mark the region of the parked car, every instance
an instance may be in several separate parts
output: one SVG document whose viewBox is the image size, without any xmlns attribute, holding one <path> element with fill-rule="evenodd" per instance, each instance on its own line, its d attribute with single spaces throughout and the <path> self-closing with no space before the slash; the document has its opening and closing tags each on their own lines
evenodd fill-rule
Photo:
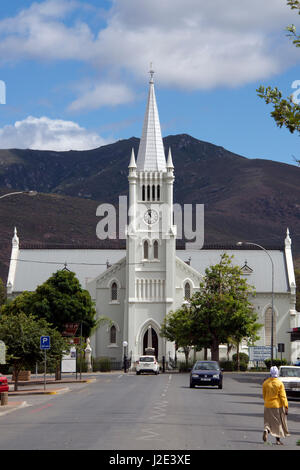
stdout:
<svg viewBox="0 0 300 470">
<path fill-rule="evenodd" d="M 8 392 L 9 391 L 8 380 L 7 382 L 7 377 L 2 375 L 1 373 L 0 375 L 0 393 L 4 392 Z"/>
<path fill-rule="evenodd" d="M 139 375 L 143 372 L 153 373 L 157 375 L 158 373 L 159 375 L 159 365 L 155 357 L 156 356 L 150 356 L 146 355 L 148 356 L 140 356 L 139 360 L 137 361 L 136 368 L 136 374 Z"/>
<path fill-rule="evenodd" d="M 295 394 L 300 395 L 300 367 L 298 366 L 280 366 L 279 371 L 279 376 L 278 378 L 283 382 L 287 394 Z"/>
<path fill-rule="evenodd" d="M 223 377 L 222 370 L 219 365 L 217 361 L 197 361 L 194 365 L 191 371 L 190 376 L 190 388 L 194 388 L 196 385 L 203 386 L 218 386 L 219 389 L 222 389 L 223 385 Z"/>
</svg>

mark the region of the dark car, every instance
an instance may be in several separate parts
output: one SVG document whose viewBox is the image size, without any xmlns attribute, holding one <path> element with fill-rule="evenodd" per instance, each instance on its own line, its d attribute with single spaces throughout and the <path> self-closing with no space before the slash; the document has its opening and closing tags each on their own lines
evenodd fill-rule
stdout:
<svg viewBox="0 0 300 470">
<path fill-rule="evenodd" d="M 222 389 L 223 385 L 223 376 L 222 371 L 217 361 L 197 361 L 194 365 L 191 371 L 190 376 L 190 388 L 194 388 L 196 385 L 203 386 L 218 386 L 219 389 Z"/>
</svg>

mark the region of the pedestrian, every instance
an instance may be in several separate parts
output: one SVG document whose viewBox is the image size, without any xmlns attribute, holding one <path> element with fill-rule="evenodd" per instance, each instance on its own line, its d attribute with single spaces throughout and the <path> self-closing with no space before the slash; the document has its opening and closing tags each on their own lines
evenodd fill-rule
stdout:
<svg viewBox="0 0 300 470">
<path fill-rule="evenodd" d="M 270 377 L 264 381 L 263 386 L 264 412 L 264 422 L 263 441 L 267 443 L 268 433 L 277 438 L 276 439 L 276 445 L 284 445 L 280 438 L 289 436 L 288 425 L 287 427 L 288 402 L 285 390 L 284 385 L 278 378 L 279 374 L 278 368 L 275 366 L 270 367 Z"/>
</svg>

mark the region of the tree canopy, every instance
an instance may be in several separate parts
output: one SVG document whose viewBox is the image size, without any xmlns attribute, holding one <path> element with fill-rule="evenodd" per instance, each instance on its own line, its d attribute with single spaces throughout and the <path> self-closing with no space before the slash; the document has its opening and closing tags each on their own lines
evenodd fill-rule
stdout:
<svg viewBox="0 0 300 470">
<path fill-rule="evenodd" d="M 0 316 L 0 339 L 6 344 L 7 357 L 7 361 L 13 365 L 15 376 L 15 391 L 18 387 L 18 379 L 19 373 L 22 368 L 31 368 L 37 363 L 43 361 L 43 353 L 40 347 L 40 337 L 44 335 L 50 336 L 51 340 L 51 347 L 47 354 L 48 360 L 52 360 L 56 363 L 60 360 L 63 353 L 69 351 L 69 345 L 59 332 L 55 329 L 44 319 L 39 319 L 32 315 L 20 311 L 17 313 L 5 313 Z"/>
<path fill-rule="evenodd" d="M 261 86 L 256 90 L 259 97 L 265 100 L 266 104 L 273 103 L 273 110 L 271 114 L 278 127 L 285 127 L 292 133 L 296 132 L 300 133 L 300 104 L 295 101 L 293 95 L 286 98 L 283 98 L 282 92 L 276 87 L 269 87 Z M 300 35 L 298 35 L 296 27 L 293 24 L 286 27 L 287 34 L 292 40 L 295 47 L 300 47 Z M 286 5 L 290 6 L 292 10 L 297 10 L 300 16 L 300 0 L 288 0 Z"/>
<path fill-rule="evenodd" d="M 2 307 L 3 314 L 10 313 L 17 313 L 22 311 L 29 315 L 32 314 L 38 318 L 43 318 L 49 323 L 56 327 L 58 331 L 62 333 L 64 331 L 66 323 L 75 322 L 82 322 L 82 330 L 83 336 L 88 337 L 97 324 L 96 319 L 96 311 L 89 293 L 87 290 L 82 289 L 78 280 L 73 272 L 66 270 L 59 270 L 33 292 L 24 292 L 17 297 L 10 303 Z"/>
<path fill-rule="evenodd" d="M 226 254 L 222 254 L 219 263 L 206 269 L 199 291 L 194 294 L 190 300 L 189 307 L 183 307 L 168 315 L 162 325 L 161 334 L 171 341 L 175 341 L 178 346 L 185 347 L 210 348 L 213 360 L 219 360 L 219 345 L 226 343 L 233 338 L 236 344 L 246 337 L 250 342 L 258 339 L 257 332 L 261 325 L 257 323 L 257 317 L 250 300 L 255 293 L 253 288 L 247 284 L 239 267 L 232 264 L 232 259 Z"/>
</svg>

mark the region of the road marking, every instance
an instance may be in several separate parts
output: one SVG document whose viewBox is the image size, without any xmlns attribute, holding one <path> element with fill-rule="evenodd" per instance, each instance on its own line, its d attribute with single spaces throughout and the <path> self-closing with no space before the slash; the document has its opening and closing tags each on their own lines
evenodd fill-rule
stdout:
<svg viewBox="0 0 300 470">
<path fill-rule="evenodd" d="M 151 440 L 156 439 L 156 440 L 160 439 L 160 434 L 159 434 L 155 432 L 150 428 L 146 428 L 142 430 L 143 431 L 141 432 L 146 434 L 143 436 L 138 437 L 137 440 Z"/>
<path fill-rule="evenodd" d="M 52 404 L 47 404 L 43 406 L 42 407 L 31 410 L 30 413 L 34 413 L 39 412 L 43 410 L 52 406 L 54 405 Z"/>
</svg>

